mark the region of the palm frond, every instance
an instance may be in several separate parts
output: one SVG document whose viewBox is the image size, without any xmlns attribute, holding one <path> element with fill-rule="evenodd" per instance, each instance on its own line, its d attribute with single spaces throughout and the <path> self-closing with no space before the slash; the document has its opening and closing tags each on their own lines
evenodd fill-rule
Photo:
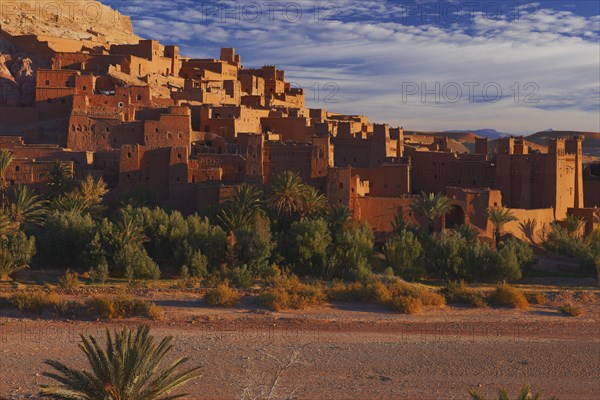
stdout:
<svg viewBox="0 0 600 400">
<path fill-rule="evenodd" d="M 81 371 L 72 369 L 57 361 L 47 360 L 46 364 L 52 367 L 56 372 L 47 372 L 43 374 L 62 385 L 58 387 L 43 388 L 42 393 L 60 399 L 83 400 L 116 400 L 120 399 L 143 400 L 165 400 L 181 398 L 184 394 L 173 394 L 172 392 L 200 376 L 200 366 L 183 371 L 179 370 L 190 359 L 182 357 L 163 369 L 162 364 L 167 354 L 172 348 L 172 336 L 165 337 L 158 343 L 150 333 L 149 325 L 143 325 L 134 330 L 128 329 L 112 332 L 106 330 L 106 343 L 103 348 L 93 336 L 82 336 L 80 346 L 88 361 L 92 371 Z"/>
</svg>

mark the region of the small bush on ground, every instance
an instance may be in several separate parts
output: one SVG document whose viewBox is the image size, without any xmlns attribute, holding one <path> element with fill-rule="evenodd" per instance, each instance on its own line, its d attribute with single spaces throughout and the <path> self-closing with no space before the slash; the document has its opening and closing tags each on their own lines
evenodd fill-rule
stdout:
<svg viewBox="0 0 600 400">
<path fill-rule="evenodd" d="M 110 272 L 109 271 L 109 265 L 105 262 L 100 262 L 97 266 L 90 269 L 89 274 L 90 279 L 93 283 L 104 284 L 108 280 Z"/>
<path fill-rule="evenodd" d="M 480 308 L 487 306 L 485 298 L 482 294 L 468 287 L 468 285 L 462 280 L 460 281 L 451 281 L 443 291 L 444 296 L 449 303 L 454 303 L 465 304 Z"/>
<path fill-rule="evenodd" d="M 404 297 L 417 299 L 419 301 L 425 306 L 445 306 L 445 300 L 443 296 L 426 288 L 397 279 L 388 285 L 392 295 L 392 301 L 398 298 Z"/>
<path fill-rule="evenodd" d="M 82 284 L 80 280 L 79 279 L 78 274 L 69 270 L 67 270 L 64 276 L 60 277 L 58 281 L 58 285 L 62 288 L 67 289 L 75 289 L 79 288 Z"/>
<path fill-rule="evenodd" d="M 251 269 L 246 265 L 242 265 L 244 266 L 239 266 L 234 268 L 229 271 L 229 276 L 234 286 L 244 289 L 248 289 L 253 286 L 255 282 L 254 275 Z"/>
<path fill-rule="evenodd" d="M 52 307 L 61 300 L 60 296 L 42 291 L 35 291 L 31 292 L 25 291 L 20 291 L 11 297 L 11 304 L 20 311 L 26 313 L 33 313 L 40 314 Z"/>
<path fill-rule="evenodd" d="M 540 292 L 526 292 L 525 295 L 527 299 L 530 304 L 535 304 L 539 305 L 547 303 L 546 302 L 546 298 L 544 294 Z"/>
<path fill-rule="evenodd" d="M 0 308 L 5 307 L 13 307 L 24 313 L 28 313 L 41 314 L 47 311 L 58 317 L 69 318 L 76 318 L 79 314 L 81 308 L 81 304 L 75 301 L 69 301 L 57 294 L 40 291 L 32 292 L 19 292 L 10 298 L 0 298 Z"/>
<path fill-rule="evenodd" d="M 212 306 L 232 307 L 236 305 L 240 300 L 241 296 L 235 289 L 231 288 L 228 281 L 225 281 L 217 286 L 216 288 L 209 291 L 204 297 L 204 301 L 208 304 Z"/>
<path fill-rule="evenodd" d="M 425 306 L 443 306 L 445 303 L 444 297 L 426 288 L 394 278 L 390 283 L 385 284 L 380 279 L 367 284 L 359 283 L 344 284 L 340 282 L 336 282 L 329 290 L 327 294 L 329 299 L 335 301 L 366 301 L 386 306 L 403 313 L 412 314 L 420 311 Z"/>
<path fill-rule="evenodd" d="M 566 303 L 559 308 L 560 312 L 571 317 L 577 317 L 583 315 L 583 310 L 582 308 L 571 303 Z"/>
<path fill-rule="evenodd" d="M 303 309 L 322 304 L 326 301 L 326 295 L 320 287 L 302 283 L 297 276 L 293 275 L 289 277 L 283 276 L 274 279 L 273 287 L 264 291 L 259 297 L 259 303 L 271 310 L 278 311 L 289 309 Z"/>
<path fill-rule="evenodd" d="M 489 298 L 490 303 L 496 306 L 503 307 L 515 308 L 520 309 L 525 309 L 529 307 L 527 299 L 522 291 L 509 285 L 505 283 L 501 283 L 503 284 L 499 284 Z"/>
<path fill-rule="evenodd" d="M 152 302 L 138 299 L 134 299 L 128 296 L 119 296 L 112 298 L 108 296 L 96 296 L 86 300 L 85 304 L 88 312 L 97 314 L 101 319 L 118 319 L 132 317 L 145 317 L 157 320 L 164 318 L 164 312 L 159 306 Z"/>
<path fill-rule="evenodd" d="M 541 394 L 537 393 L 538 394 L 533 394 L 530 390 L 529 386 L 523 386 L 520 391 L 518 396 L 515 400 L 542 400 Z M 472 400 L 485 400 L 485 398 L 474 390 L 470 389 L 469 394 Z M 509 396 L 507 391 L 505 389 L 501 389 L 498 394 L 498 400 L 509 400 Z M 558 398 L 554 397 L 548 400 L 558 400 Z"/>
</svg>

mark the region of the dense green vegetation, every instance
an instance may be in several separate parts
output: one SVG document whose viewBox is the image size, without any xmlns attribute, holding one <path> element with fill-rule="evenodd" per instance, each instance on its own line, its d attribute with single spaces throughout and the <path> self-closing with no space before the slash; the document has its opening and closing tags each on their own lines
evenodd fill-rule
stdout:
<svg viewBox="0 0 600 400">
<path fill-rule="evenodd" d="M 435 222 L 449 210 L 449 200 L 441 194 L 422 194 L 413 201 L 412 208 L 429 222 L 425 230 L 405 223 L 400 216 L 395 221 L 393 234 L 383 243 L 377 246 L 373 232 L 368 225 L 353 220 L 347 207 L 330 208 L 324 196 L 301 181 L 298 175 L 288 171 L 281 174 L 268 195 L 249 185 L 239 185 L 233 197 L 209 216 L 189 215 L 124 200 L 119 208 L 107 210 L 103 203 L 107 190 L 104 182 L 90 177 L 79 183 L 74 182 L 69 171 L 57 161 L 49 171 L 49 189 L 43 196 L 26 187 L 2 187 L 0 215 L 0 275 L 4 278 L 30 265 L 88 271 L 91 281 L 101 283 L 112 277 L 130 280 L 153 280 L 163 277 L 180 278 L 184 287 L 192 282 L 205 281 L 212 287 L 226 280 L 234 287 L 249 288 L 258 280 L 264 282 L 280 273 L 318 279 L 368 283 L 374 281 L 376 272 L 410 281 L 424 278 L 471 282 L 495 282 L 520 279 L 524 268 L 534 259 L 529 244 L 516 239 L 501 240 L 502 225 L 515 219 L 508 209 L 500 208 L 486 210 L 486 214 L 495 227 L 495 247 L 480 238 L 474 227 L 460 226 L 453 230 L 434 232 Z M 571 220 L 568 230 L 555 225 L 543 244 L 550 250 L 579 258 L 587 270 L 595 269 L 600 259 L 600 241 L 597 233 L 583 237 L 580 222 Z M 0 167 L 11 156 L 1 153 Z"/>
</svg>

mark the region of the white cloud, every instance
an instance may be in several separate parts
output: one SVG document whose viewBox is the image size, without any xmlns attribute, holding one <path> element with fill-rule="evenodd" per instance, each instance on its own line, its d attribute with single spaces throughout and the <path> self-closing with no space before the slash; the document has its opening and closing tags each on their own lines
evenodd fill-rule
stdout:
<svg viewBox="0 0 600 400">
<path fill-rule="evenodd" d="M 287 71 L 286 78 L 307 87 L 335 82 L 339 88 L 338 103 L 310 104 L 340 112 L 369 115 L 374 120 L 424 130 L 437 129 L 492 128 L 515 132 L 531 132 L 545 128 L 590 130 L 599 131 L 600 69 L 600 16 L 585 17 L 566 10 L 543 9 L 533 2 L 518 18 L 508 13 L 491 17 L 482 13 L 472 13 L 472 21 L 462 17 L 454 23 L 437 24 L 431 23 L 410 24 L 407 13 L 416 12 L 401 2 L 338 0 L 334 2 L 320 1 L 319 13 L 315 13 L 314 0 L 303 0 L 296 3 L 302 11 L 301 16 L 283 2 L 271 8 L 266 0 L 254 3 L 261 8 L 246 8 L 251 2 L 226 1 L 217 3 L 181 0 L 146 2 L 134 19 L 134 25 L 138 34 L 181 45 L 183 54 L 201 57 L 217 57 L 219 47 L 236 47 L 245 65 L 276 64 Z M 505 96 L 497 103 L 469 103 L 467 95 L 456 103 L 444 102 L 437 104 L 429 100 L 423 103 L 419 94 L 403 101 L 402 88 L 405 82 L 415 82 L 429 87 L 476 82 L 482 85 L 497 83 Z M 536 96 L 538 103 L 525 103 L 521 98 L 531 92 L 524 88 L 531 81 L 540 89 Z M 515 82 L 519 87 L 519 100 L 514 100 Z M 312 97 L 312 91 L 307 89 L 307 98 Z M 219 11 L 218 3 L 225 7 Z"/>
</svg>

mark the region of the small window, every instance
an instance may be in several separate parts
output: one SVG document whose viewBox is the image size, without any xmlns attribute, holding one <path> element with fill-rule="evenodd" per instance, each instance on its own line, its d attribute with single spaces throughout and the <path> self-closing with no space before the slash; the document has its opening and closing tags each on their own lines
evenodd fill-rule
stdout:
<svg viewBox="0 0 600 400">
<path fill-rule="evenodd" d="M 108 127 L 106 127 L 106 132 L 110 132 L 110 128 Z"/>
<path fill-rule="evenodd" d="M 142 100 L 142 96 L 141 95 L 137 95 L 136 99 L 138 100 L 136 101 L 141 101 Z"/>
<path fill-rule="evenodd" d="M 82 88 L 83 91 L 87 91 L 87 87 L 85 84 Z"/>
<path fill-rule="evenodd" d="M 15 171 L 18 172 L 20 171 L 20 166 L 17 165 L 15 168 Z"/>
<path fill-rule="evenodd" d="M 50 80 L 46 80 L 46 86 L 50 86 Z"/>
<path fill-rule="evenodd" d="M 132 153 L 130 152 L 128 152 L 127 156 L 128 154 L 128 158 L 132 158 Z"/>
</svg>

